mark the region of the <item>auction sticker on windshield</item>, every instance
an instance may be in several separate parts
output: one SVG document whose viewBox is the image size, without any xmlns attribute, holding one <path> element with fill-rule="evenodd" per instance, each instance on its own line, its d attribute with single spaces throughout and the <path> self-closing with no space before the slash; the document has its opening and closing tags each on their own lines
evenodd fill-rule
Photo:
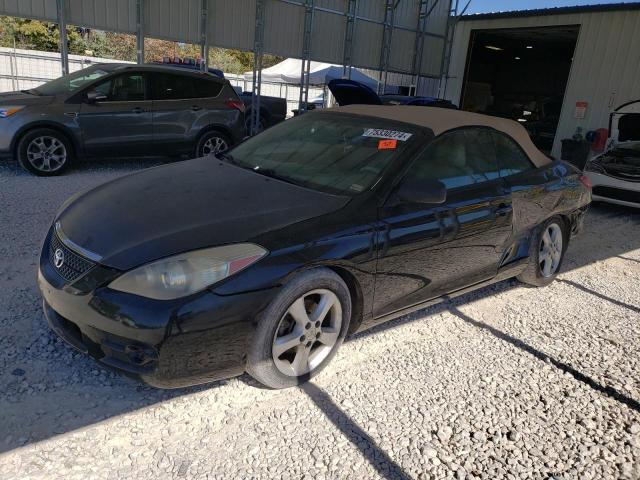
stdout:
<svg viewBox="0 0 640 480">
<path fill-rule="evenodd" d="M 366 129 L 362 136 L 367 137 L 387 139 L 392 139 L 400 141 L 407 141 L 412 135 L 411 133 L 382 129 L 371 129 Z"/>
</svg>

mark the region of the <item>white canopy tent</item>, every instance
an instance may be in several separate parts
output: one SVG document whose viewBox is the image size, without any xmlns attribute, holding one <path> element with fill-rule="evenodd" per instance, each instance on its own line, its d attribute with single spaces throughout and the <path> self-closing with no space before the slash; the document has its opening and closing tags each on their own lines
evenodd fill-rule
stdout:
<svg viewBox="0 0 640 480">
<path fill-rule="evenodd" d="M 299 59 L 289 58 L 271 67 L 262 70 L 261 76 L 262 82 L 285 83 L 299 85 L 301 80 L 302 60 Z M 331 80 L 343 78 L 343 66 L 331 64 L 322 62 L 310 61 L 309 82 L 310 85 L 327 85 Z M 351 69 L 351 79 L 363 83 L 376 90 L 378 82 L 355 68 Z M 246 81 L 252 81 L 253 77 L 253 72 L 246 72 L 244 75 Z"/>
</svg>

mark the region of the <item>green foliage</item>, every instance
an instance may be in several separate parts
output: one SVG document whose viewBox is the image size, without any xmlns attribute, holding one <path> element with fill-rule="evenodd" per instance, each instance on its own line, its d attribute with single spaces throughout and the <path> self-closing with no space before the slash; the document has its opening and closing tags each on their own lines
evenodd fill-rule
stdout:
<svg viewBox="0 0 640 480">
<path fill-rule="evenodd" d="M 136 61 L 136 39 L 134 35 L 100 31 L 67 26 L 68 48 L 70 54 L 84 55 L 128 61 Z M 13 47 L 15 42 L 16 48 L 55 52 L 59 52 L 59 30 L 57 24 L 32 20 L 0 16 L 0 47 Z M 230 49 L 210 48 L 209 64 L 226 72 L 240 74 L 253 69 L 253 53 Z M 147 38 L 145 42 L 145 61 L 161 61 L 163 56 L 199 58 L 200 46 Z M 282 61 L 281 57 L 265 55 L 262 63 L 265 68 Z"/>
<path fill-rule="evenodd" d="M 17 48 L 31 49 L 45 51 L 58 51 L 60 38 L 59 30 L 57 25 L 53 23 L 9 17 L 0 17 L 0 46 L 7 47 L 13 47 L 14 41 Z M 67 27 L 68 44 L 70 51 L 83 50 L 84 45 L 84 41 L 77 29 L 71 27 Z"/>
</svg>

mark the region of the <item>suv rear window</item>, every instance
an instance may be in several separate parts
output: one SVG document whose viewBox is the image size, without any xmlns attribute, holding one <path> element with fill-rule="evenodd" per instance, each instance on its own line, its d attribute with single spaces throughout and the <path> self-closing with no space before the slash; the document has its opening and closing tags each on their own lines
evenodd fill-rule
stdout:
<svg viewBox="0 0 640 480">
<path fill-rule="evenodd" d="M 174 100 L 200 98 L 216 97 L 220 92 L 222 88 L 222 84 L 211 80 L 184 75 L 166 73 L 154 74 L 154 99 L 159 100 Z"/>
</svg>

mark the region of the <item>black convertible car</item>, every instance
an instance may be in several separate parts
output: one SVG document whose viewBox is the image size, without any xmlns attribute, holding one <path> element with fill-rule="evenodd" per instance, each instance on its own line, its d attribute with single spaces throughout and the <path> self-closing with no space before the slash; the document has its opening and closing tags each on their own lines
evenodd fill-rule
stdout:
<svg viewBox="0 0 640 480">
<path fill-rule="evenodd" d="M 59 211 L 43 245 L 38 277 L 46 314 L 52 328 L 73 346 L 108 365 L 158 387 L 180 387 L 248 372 L 268 387 L 283 388 L 306 381 L 327 365 L 346 336 L 435 301 L 514 276 L 529 284 L 543 286 L 555 279 L 572 234 L 578 231 L 591 196 L 587 181 L 573 166 L 546 158 L 533 145 L 523 128 L 515 122 L 452 110 L 423 107 L 356 105 L 309 113 L 279 125 L 243 143 L 224 155 L 167 165 L 127 175 L 69 199 Z"/>
</svg>

